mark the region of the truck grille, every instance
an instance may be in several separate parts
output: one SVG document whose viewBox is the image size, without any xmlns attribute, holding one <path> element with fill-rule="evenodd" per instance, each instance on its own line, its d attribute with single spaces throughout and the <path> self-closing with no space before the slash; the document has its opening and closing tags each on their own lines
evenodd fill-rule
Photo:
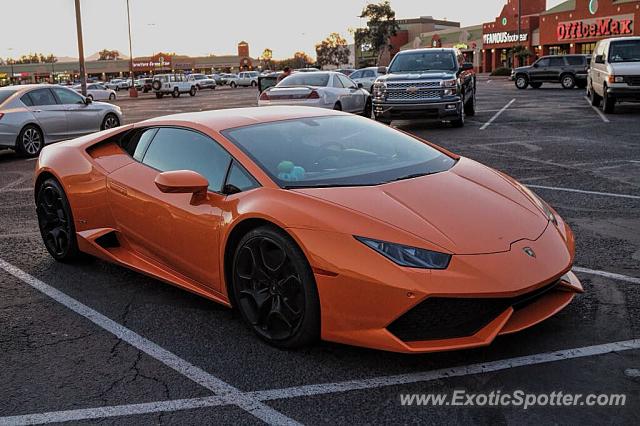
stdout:
<svg viewBox="0 0 640 426">
<path fill-rule="evenodd" d="M 391 82 L 387 83 L 387 100 L 414 101 L 438 99 L 442 97 L 443 93 L 440 81 L 413 81 L 411 82 Z"/>
<path fill-rule="evenodd" d="M 627 84 L 633 86 L 640 86 L 640 76 L 627 76 L 626 79 Z"/>
</svg>

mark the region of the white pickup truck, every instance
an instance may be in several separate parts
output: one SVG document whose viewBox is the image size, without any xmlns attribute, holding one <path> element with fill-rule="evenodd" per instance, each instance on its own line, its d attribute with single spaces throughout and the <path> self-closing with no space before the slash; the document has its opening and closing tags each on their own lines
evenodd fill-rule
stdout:
<svg viewBox="0 0 640 426">
<path fill-rule="evenodd" d="M 161 98 L 165 95 L 170 95 L 175 98 L 179 97 L 183 93 L 189 93 L 190 96 L 195 96 L 197 92 L 195 81 L 190 81 L 182 74 L 160 74 L 155 76 L 152 84 L 152 88 L 154 91 L 157 98 Z"/>
</svg>

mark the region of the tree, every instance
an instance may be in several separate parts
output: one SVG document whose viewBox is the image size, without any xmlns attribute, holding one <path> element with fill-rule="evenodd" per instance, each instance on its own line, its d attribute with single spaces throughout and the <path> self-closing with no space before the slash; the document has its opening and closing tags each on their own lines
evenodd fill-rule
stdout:
<svg viewBox="0 0 640 426">
<path fill-rule="evenodd" d="M 98 52 L 99 56 L 98 60 L 115 60 L 119 59 L 120 55 L 119 51 L 115 50 L 112 50 L 104 49 Z"/>
<path fill-rule="evenodd" d="M 23 55 L 12 63 L 19 64 L 45 63 L 53 63 L 57 62 L 57 58 L 52 54 L 46 56 L 40 53 L 29 53 L 31 54 Z"/>
<path fill-rule="evenodd" d="M 347 41 L 338 33 L 335 32 L 330 34 L 327 38 L 315 46 L 318 66 L 321 67 L 325 65 L 334 65 L 338 66 L 349 62 L 349 56 L 350 52 L 347 46 Z"/>
<path fill-rule="evenodd" d="M 271 62 L 273 55 L 273 53 L 271 49 L 267 48 L 265 48 L 261 56 L 262 60 L 267 68 L 271 66 Z"/>
<path fill-rule="evenodd" d="M 516 45 L 512 50 L 513 55 L 514 55 L 519 59 L 519 63 L 522 64 L 526 63 L 526 61 L 531 55 L 532 57 L 532 53 L 526 46 L 522 45 Z"/>
<path fill-rule="evenodd" d="M 282 69 L 286 67 L 289 67 L 293 69 L 305 68 L 313 64 L 314 60 L 308 55 L 304 52 L 300 51 L 294 53 L 294 57 L 286 59 L 279 62 L 279 68 Z"/>
<path fill-rule="evenodd" d="M 367 27 L 356 30 L 354 36 L 357 41 L 356 46 L 361 46 L 366 44 L 369 50 L 373 51 L 379 58 L 382 52 L 391 47 L 389 41 L 391 37 L 396 35 L 399 28 L 395 18 L 395 14 L 388 0 L 385 0 L 377 4 L 368 4 L 362 11 L 360 18 L 367 18 Z"/>
</svg>

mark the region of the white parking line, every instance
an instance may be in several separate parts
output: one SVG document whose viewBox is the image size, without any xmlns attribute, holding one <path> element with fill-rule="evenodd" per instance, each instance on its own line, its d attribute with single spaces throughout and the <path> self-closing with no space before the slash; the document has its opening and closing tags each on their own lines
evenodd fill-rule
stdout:
<svg viewBox="0 0 640 426">
<path fill-rule="evenodd" d="M 590 107 L 597 113 L 602 120 L 602 121 L 606 123 L 610 123 L 610 121 L 604 114 L 601 110 L 591 104 L 591 100 L 586 96 L 584 96 L 584 99 L 588 102 Z"/>
<path fill-rule="evenodd" d="M 242 394 L 252 400 L 261 402 L 282 399 L 331 394 L 393 386 L 427 382 L 436 380 L 502 371 L 515 368 L 602 355 L 640 349 L 640 339 L 622 341 L 536 354 L 488 362 L 422 372 L 320 384 L 307 385 L 278 389 L 247 392 Z M 203 408 L 234 404 L 230 396 L 224 397 L 214 396 L 208 397 L 152 402 L 148 403 L 101 407 L 83 409 L 0 417 L 0 425 L 26 425 L 123 416 Z"/>
<path fill-rule="evenodd" d="M 258 418 L 269 424 L 298 424 L 297 422 L 274 409 L 258 401 L 252 399 L 238 389 L 185 360 L 125 327 L 27 273 L 0 258 L 0 268 L 25 283 L 92 322 L 101 328 L 107 331 L 200 385 L 210 390 L 217 396 L 225 396 L 234 404 Z"/>
<path fill-rule="evenodd" d="M 516 99 L 514 98 L 489 119 L 481 128 L 480 126 L 480 130 L 484 130 L 497 118 L 509 107 L 514 103 Z"/>
<path fill-rule="evenodd" d="M 617 280 L 628 282 L 636 284 L 640 284 L 640 278 L 633 277 L 625 275 L 604 271 L 596 270 L 581 267 L 577 267 L 573 266 L 573 271 L 587 274 L 596 275 L 612 279 Z"/>
<path fill-rule="evenodd" d="M 560 191 L 578 193 L 593 195 L 612 197 L 632 199 L 640 199 L 640 196 L 625 194 L 614 193 L 593 191 L 585 190 L 574 189 L 572 188 L 556 187 L 537 185 L 526 185 L 527 187 L 532 188 Z"/>
</svg>

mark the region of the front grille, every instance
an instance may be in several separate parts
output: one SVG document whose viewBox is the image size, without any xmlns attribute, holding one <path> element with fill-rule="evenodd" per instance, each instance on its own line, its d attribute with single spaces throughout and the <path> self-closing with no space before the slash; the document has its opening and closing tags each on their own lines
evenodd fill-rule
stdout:
<svg viewBox="0 0 640 426">
<path fill-rule="evenodd" d="M 441 87 L 441 81 L 419 81 L 415 82 L 391 82 L 387 83 L 387 89 L 406 89 L 410 87 L 423 88 L 437 88 Z"/>
<path fill-rule="evenodd" d="M 537 300 L 544 294 L 553 289 L 559 282 L 557 281 L 553 283 L 528 293 L 519 296 L 508 298 L 467 298 L 433 297 L 428 298 L 397 319 L 387 327 L 388 331 L 403 341 L 414 341 L 457 338 L 471 336 L 483 328 L 508 308 L 512 307 L 516 310 L 521 309 Z"/>
<path fill-rule="evenodd" d="M 408 91 L 405 89 L 400 90 L 387 90 L 387 100 L 425 100 L 438 99 L 443 96 L 443 91 L 439 89 L 438 90 L 428 89 L 419 89 L 415 91 Z"/>
<path fill-rule="evenodd" d="M 635 86 L 640 86 L 640 76 L 627 76 L 625 79 L 628 85 Z"/>
</svg>

